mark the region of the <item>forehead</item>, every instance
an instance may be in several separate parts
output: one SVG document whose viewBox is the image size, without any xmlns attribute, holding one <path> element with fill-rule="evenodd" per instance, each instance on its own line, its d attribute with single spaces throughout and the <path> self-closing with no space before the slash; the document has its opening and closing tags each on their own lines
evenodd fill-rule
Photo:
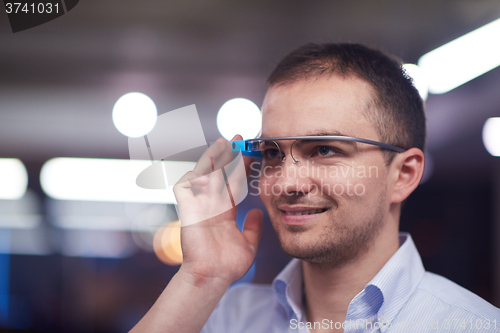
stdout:
<svg viewBox="0 0 500 333">
<path fill-rule="evenodd" d="M 372 87 L 365 81 L 356 77 L 350 77 L 342 78 L 334 75 L 329 77 L 322 77 L 315 79 L 270 87 L 266 95 L 262 108 L 262 137 L 285 136 L 312 135 L 316 133 L 340 133 L 344 135 L 361 137 L 368 139 L 378 140 L 377 132 L 373 125 L 367 120 L 363 114 L 369 107 L 374 95 Z"/>
</svg>

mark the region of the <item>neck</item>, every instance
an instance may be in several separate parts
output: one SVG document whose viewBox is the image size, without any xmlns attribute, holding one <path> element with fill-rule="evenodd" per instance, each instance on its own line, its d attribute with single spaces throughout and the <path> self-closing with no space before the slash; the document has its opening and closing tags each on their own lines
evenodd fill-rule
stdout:
<svg viewBox="0 0 500 333">
<path fill-rule="evenodd" d="M 320 321 L 326 319 L 342 323 L 345 321 L 348 306 L 351 301 L 380 270 L 397 250 L 399 247 L 397 224 L 396 227 L 383 228 L 377 236 L 369 250 L 361 254 L 353 261 L 338 267 L 321 266 L 303 261 L 302 264 L 307 321 Z"/>
</svg>

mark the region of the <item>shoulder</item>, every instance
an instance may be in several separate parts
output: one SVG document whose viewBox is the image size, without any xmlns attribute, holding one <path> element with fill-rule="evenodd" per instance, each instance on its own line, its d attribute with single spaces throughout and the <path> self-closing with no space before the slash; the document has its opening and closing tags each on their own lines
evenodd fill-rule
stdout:
<svg viewBox="0 0 500 333">
<path fill-rule="evenodd" d="M 423 279 L 416 289 L 426 293 L 436 301 L 467 312 L 480 317 L 500 320 L 500 310 L 488 302 L 477 295 L 448 279 L 442 276 L 430 272 L 426 272 Z"/>
<path fill-rule="evenodd" d="M 475 332 L 500 333 L 500 310 L 475 294 L 442 276 L 429 272 L 425 272 L 424 276 L 397 315 L 393 323 L 397 327 L 410 327 L 415 328 L 414 332 Z"/>
<path fill-rule="evenodd" d="M 438 332 L 447 332 L 451 329 L 457 332 L 483 332 L 500 333 L 500 310 L 480 297 L 475 294 L 442 276 L 433 273 L 427 272 L 399 313 L 396 321 L 403 323 L 409 322 L 419 324 L 420 327 Z"/>
<path fill-rule="evenodd" d="M 263 307 L 268 306 L 273 302 L 274 298 L 273 290 L 271 285 L 264 285 L 245 283 L 240 283 L 233 286 L 228 289 L 219 303 L 219 306 L 230 308 L 236 310 L 242 310 L 247 311 L 252 308 L 259 309 Z"/>
<path fill-rule="evenodd" d="M 209 319 L 202 332 L 247 332 L 266 331 L 266 324 L 272 321 L 273 316 L 277 314 L 277 300 L 270 285 L 262 285 L 241 283 L 229 288 L 219 302 L 216 308 Z"/>
</svg>

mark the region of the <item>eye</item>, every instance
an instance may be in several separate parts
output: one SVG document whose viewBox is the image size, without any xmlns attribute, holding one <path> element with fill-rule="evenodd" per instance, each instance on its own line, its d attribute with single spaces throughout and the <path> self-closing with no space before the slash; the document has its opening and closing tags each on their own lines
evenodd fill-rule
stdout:
<svg viewBox="0 0 500 333">
<path fill-rule="evenodd" d="M 262 157 L 267 160 L 271 160 L 279 158 L 280 154 L 280 151 L 277 149 L 266 149 L 262 151 Z"/>
<path fill-rule="evenodd" d="M 317 155 L 321 157 L 330 157 L 338 153 L 339 153 L 338 149 L 334 148 L 335 147 L 323 146 L 318 146 L 316 149 Z M 314 153 L 313 154 L 314 156 Z"/>
</svg>

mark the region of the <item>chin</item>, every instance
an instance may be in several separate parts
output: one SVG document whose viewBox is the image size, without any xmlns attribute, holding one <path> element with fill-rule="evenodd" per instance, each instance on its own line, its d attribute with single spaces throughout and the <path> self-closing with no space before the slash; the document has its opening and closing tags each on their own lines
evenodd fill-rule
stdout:
<svg viewBox="0 0 500 333">
<path fill-rule="evenodd" d="M 313 235 L 309 236 L 305 234 L 306 228 L 302 226 L 284 226 L 281 230 L 277 232 L 280 244 L 283 251 L 288 255 L 295 258 L 302 259 L 312 259 L 316 254 L 317 247 L 315 244 L 318 236 Z"/>
<path fill-rule="evenodd" d="M 354 261 L 358 258 L 361 253 L 360 248 L 353 251 L 338 249 L 339 250 L 332 249 L 339 246 L 334 245 L 330 248 L 310 246 L 301 246 L 293 242 L 286 243 L 282 242 L 281 247 L 286 254 L 292 257 L 306 262 L 312 265 L 324 268 L 337 268 Z"/>
<path fill-rule="evenodd" d="M 380 227 L 380 223 L 374 223 L 357 227 L 347 226 L 328 226 L 324 228 L 320 228 L 315 231 L 303 226 L 291 226 L 280 224 L 275 227 L 282 248 L 285 253 L 295 258 L 300 259 L 312 264 L 327 268 L 332 268 L 339 267 L 354 261 L 369 250 Z"/>
</svg>

